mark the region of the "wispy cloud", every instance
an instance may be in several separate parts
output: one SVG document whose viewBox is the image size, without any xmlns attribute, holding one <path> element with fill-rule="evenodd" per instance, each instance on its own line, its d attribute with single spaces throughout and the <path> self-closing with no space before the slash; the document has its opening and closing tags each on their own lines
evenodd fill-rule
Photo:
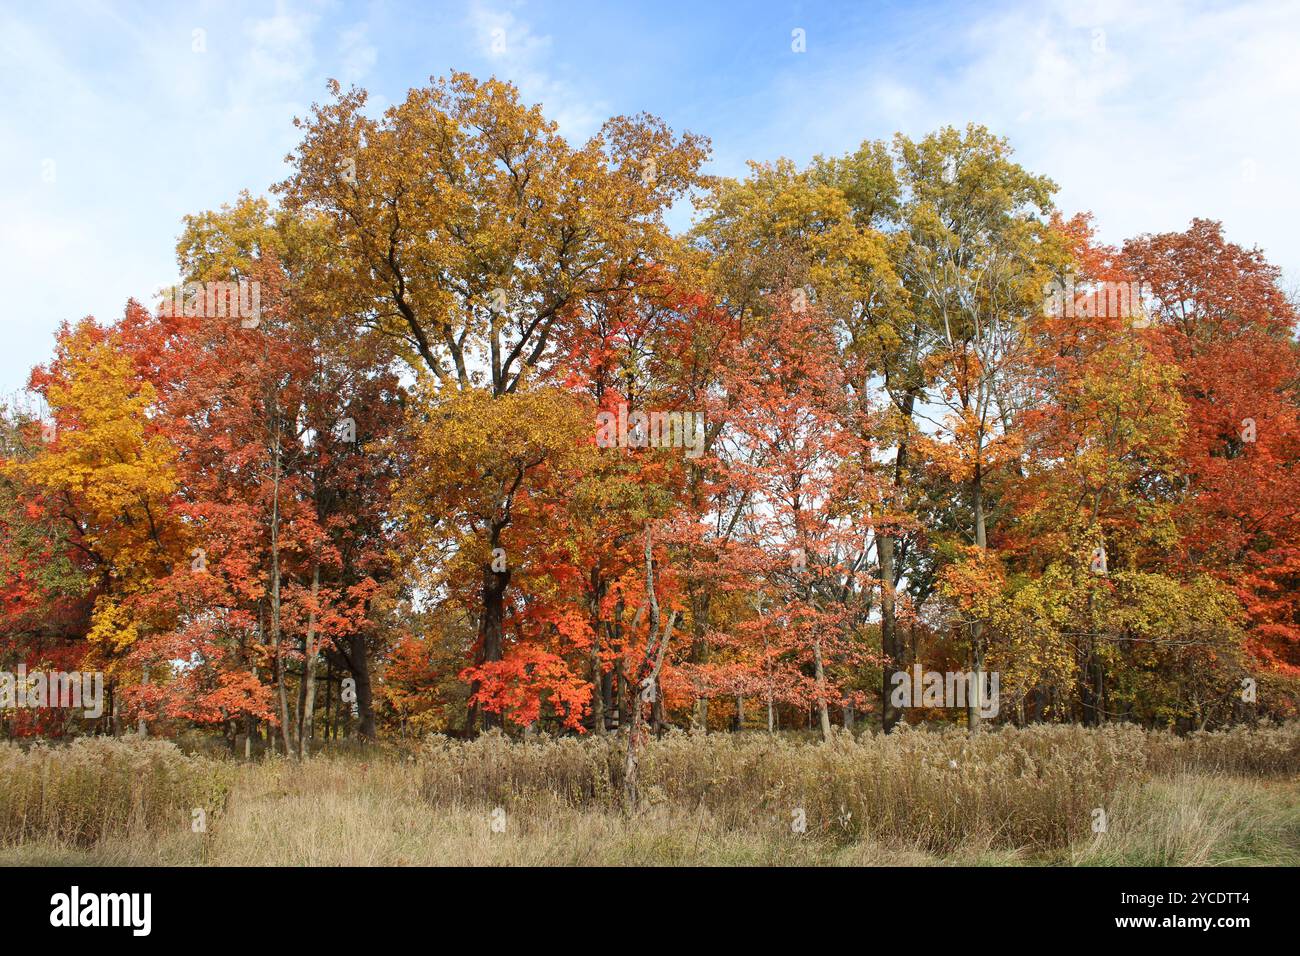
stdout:
<svg viewBox="0 0 1300 956">
<path fill-rule="evenodd" d="M 777 0 L 758 0 L 741 12 L 692 0 L 588 8 L 557 0 L 465 0 L 457 5 L 280 1 L 176 4 L 143 8 L 85 0 L 48 7 L 0 6 L 0 282 L 6 290 L 0 391 L 20 385 L 30 366 L 47 358 L 54 326 L 90 313 L 113 318 L 129 296 L 146 297 L 174 276 L 174 246 L 182 215 L 229 202 L 242 188 L 260 192 L 284 175 L 283 158 L 299 136 L 290 121 L 322 97 L 327 76 L 367 87 L 375 111 L 452 67 L 511 80 L 576 142 L 593 133 L 608 115 L 648 110 L 714 139 L 716 172 L 743 174 L 745 160 L 841 152 L 900 130 L 916 137 L 945 123 L 981 122 L 1010 139 L 1022 163 L 1057 180 L 1063 210 L 1093 210 L 1106 239 L 1184 227 L 1193 216 L 1220 218 L 1236 241 L 1260 245 L 1300 283 L 1300 192 L 1291 184 L 1300 136 L 1291 105 L 1300 99 L 1300 6 L 1287 0 L 1255 0 L 1218 7 L 1164 0 L 1014 0 L 987 6 L 857 4 L 792 6 Z M 806 51 L 790 48 L 793 28 L 806 29 Z"/>
<path fill-rule="evenodd" d="M 1283 2 L 1259 2 L 1212 8 L 1167 0 L 1083 3 L 1058 0 L 998 6 L 972 19 L 922 16 L 925 43 L 881 44 L 855 57 L 810 39 L 807 68 L 782 70 L 769 113 L 755 128 L 740 128 L 752 155 L 757 147 L 803 159 L 815 153 L 850 149 L 865 138 L 887 138 L 897 129 L 915 137 L 944 124 L 979 122 L 1008 137 L 1024 165 L 1059 182 L 1058 204 L 1067 212 L 1093 210 L 1104 237 L 1115 242 L 1143 231 L 1182 230 L 1195 215 L 1222 219 L 1232 239 L 1259 246 L 1300 280 L 1300 242 L 1290 224 L 1300 215 L 1300 193 L 1292 184 L 1295 155 L 1300 154 L 1300 126 L 1281 117 L 1300 92 L 1300 5 Z"/>
<path fill-rule="evenodd" d="M 566 138 L 582 139 L 595 133 L 608 114 L 598 95 L 589 90 L 580 90 L 558 73 L 552 37 L 535 31 L 524 18 L 504 6 L 494 6 L 480 0 L 472 0 L 468 16 L 479 50 L 497 76 L 514 82 L 527 102 L 545 104 L 548 116 L 555 121 Z"/>
</svg>

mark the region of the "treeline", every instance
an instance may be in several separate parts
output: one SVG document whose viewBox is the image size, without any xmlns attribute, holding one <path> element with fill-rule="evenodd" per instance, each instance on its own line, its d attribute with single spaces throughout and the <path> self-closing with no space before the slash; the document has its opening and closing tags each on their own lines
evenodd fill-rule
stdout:
<svg viewBox="0 0 1300 956">
<path fill-rule="evenodd" d="M 112 702 L 95 722 L 61 710 L 0 710 L 8 735 L 181 730 L 197 724 L 295 753 L 338 733 L 608 732 L 620 727 L 798 728 L 937 719 L 1023 723 L 1128 721 L 1190 729 L 1294 712 L 1300 661 L 1300 368 L 1296 308 L 1261 252 L 1229 243 L 1215 221 L 1105 247 L 1085 214 L 1066 219 L 1053 208 L 1054 182 L 1018 166 L 1006 141 L 977 126 L 866 144 L 848 156 L 754 165 L 742 180 L 704 175 L 709 143 L 645 115 L 612 118 L 589 142 L 573 146 L 508 84 L 453 74 L 375 117 L 362 90 L 340 90 L 303 120 L 289 175 L 271 193 L 187 217 L 177 248 L 181 284 L 151 308 L 132 301 L 117 322 L 66 324 L 29 386 L 47 412 L 6 411 L 0 455 L 0 667 L 105 672 Z M 996 717 L 894 698 L 895 673 L 920 670 L 999 675 Z M 686 236 L 665 227 L 665 212 L 690 201 L 698 212 Z"/>
</svg>

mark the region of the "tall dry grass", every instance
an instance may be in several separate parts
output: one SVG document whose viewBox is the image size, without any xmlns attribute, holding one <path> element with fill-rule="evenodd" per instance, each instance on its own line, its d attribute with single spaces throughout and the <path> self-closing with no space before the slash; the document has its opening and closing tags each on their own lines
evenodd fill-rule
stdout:
<svg viewBox="0 0 1300 956">
<path fill-rule="evenodd" d="M 958 730 L 905 730 L 889 737 L 841 735 L 827 744 L 763 735 L 671 735 L 648 744 L 642 762 L 643 809 L 629 817 L 620 808 L 623 738 L 511 741 L 496 733 L 469 743 L 431 737 L 416 754 L 378 747 L 359 754 L 320 754 L 301 764 L 278 755 L 250 762 L 185 756 L 166 742 L 133 740 L 82 740 L 67 747 L 0 747 L 0 863 L 294 865 L 952 864 L 1183 865 L 1300 862 L 1300 724 L 1178 737 L 1121 725 L 1097 730 L 1060 726 L 997 730 L 972 739 Z M 205 835 L 190 832 L 190 808 L 211 807 Z M 1093 810 L 1106 810 L 1107 832 L 1092 833 Z M 807 831 L 793 827 L 801 810 Z"/>
<path fill-rule="evenodd" d="M 1238 726 L 1228 729 L 1210 732 L 1203 731 L 1181 736 L 1164 731 L 1145 732 L 1141 740 L 1151 773 L 1201 773 L 1268 777 L 1300 773 L 1300 721 L 1277 725 Z"/>
<path fill-rule="evenodd" d="M 889 736 L 839 734 L 828 743 L 800 744 L 775 735 L 670 735 L 648 744 L 642 759 L 642 788 L 651 803 L 689 812 L 706 812 L 726 826 L 784 832 L 804 821 L 807 831 L 843 843 L 869 838 L 944 853 L 972 843 L 998 849 L 1041 851 L 1067 846 L 1091 833 L 1096 808 L 1104 809 L 1115 794 L 1157 774 L 1199 772 L 1256 775 L 1294 774 L 1300 770 L 1300 725 L 1197 734 L 1184 738 L 1121 724 L 1098 729 L 1050 725 L 1001 729 L 971 738 L 960 730 L 919 731 L 903 729 Z M 529 811 L 552 805 L 613 810 L 620 794 L 622 739 L 573 738 L 517 743 L 492 733 L 469 743 L 432 738 L 421 757 L 421 795 L 430 804 L 450 808 L 495 804 L 510 810 Z"/>
<path fill-rule="evenodd" d="M 224 806 L 230 779 L 229 769 L 219 762 L 185 755 L 173 743 L 157 740 L 95 737 L 77 739 L 66 745 L 37 744 L 25 748 L 13 743 L 0 743 L 0 844 L 14 844 L 33 839 L 50 839 L 67 846 L 90 846 L 106 838 L 138 834 L 160 826 L 189 827 L 193 809 L 202 809 L 209 818 Z"/>
</svg>

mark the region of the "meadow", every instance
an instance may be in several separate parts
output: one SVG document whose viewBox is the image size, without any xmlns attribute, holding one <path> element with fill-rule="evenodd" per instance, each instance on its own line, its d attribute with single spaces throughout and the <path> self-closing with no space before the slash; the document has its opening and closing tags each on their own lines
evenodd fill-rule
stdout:
<svg viewBox="0 0 1300 956">
<path fill-rule="evenodd" d="M 641 759 L 642 805 L 630 814 L 620 804 L 623 738 L 545 738 L 519 741 L 494 732 L 468 742 L 433 736 L 419 743 L 338 748 L 298 761 L 272 754 L 242 761 L 205 746 L 134 737 L 78 739 L 70 744 L 0 744 L 0 865 L 1056 865 L 1295 865 L 1300 862 L 1300 722 L 1179 735 L 1127 725 L 1006 727 L 972 737 L 956 729 L 903 729 L 890 735 L 838 733 L 828 742 L 791 734 L 670 734 L 647 743 Z"/>
</svg>

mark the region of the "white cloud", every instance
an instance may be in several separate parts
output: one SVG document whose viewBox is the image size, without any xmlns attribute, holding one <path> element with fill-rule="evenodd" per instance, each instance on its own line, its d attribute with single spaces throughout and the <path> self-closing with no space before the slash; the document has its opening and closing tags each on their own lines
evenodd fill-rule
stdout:
<svg viewBox="0 0 1300 956">
<path fill-rule="evenodd" d="M 1300 279 L 1300 191 L 1294 187 L 1294 157 L 1300 154 L 1300 127 L 1294 115 L 1300 92 L 1300 3 L 1262 1 L 1209 9 L 1169 0 L 1082 3 L 1059 0 L 1048 4 L 1029 2 L 929 32 L 933 45 L 881 49 L 876 56 L 859 56 L 851 69 L 830 63 L 818 75 L 784 76 L 772 117 L 751 136 L 765 157 L 777 151 L 802 157 L 811 152 L 852 149 L 863 138 L 887 138 L 896 129 L 917 137 L 941 125 L 981 122 L 1010 140 L 1022 164 L 1059 182 L 1058 203 L 1065 212 L 1093 210 L 1103 239 L 1117 242 L 1143 231 L 1184 230 L 1194 216 L 1221 219 L 1231 240 L 1260 247 L 1295 280 Z"/>
<path fill-rule="evenodd" d="M 468 22 L 475 36 L 480 52 L 499 78 L 514 82 L 526 103 L 544 103 L 547 117 L 554 120 L 567 138 L 584 139 L 595 133 L 607 115 L 604 104 L 589 91 L 580 90 L 554 72 L 553 39 L 548 35 L 538 35 L 529 24 L 508 10 L 491 6 L 481 0 L 473 0 L 469 9 Z"/>
<path fill-rule="evenodd" d="M 231 82 L 232 99 L 238 103 L 261 102 L 268 96 L 296 91 L 313 69 L 314 51 L 312 35 L 317 19 L 314 15 L 302 13 L 290 14 L 282 10 L 276 16 L 249 21 L 243 31 L 248 46 L 239 69 Z"/>
<path fill-rule="evenodd" d="M 174 245 L 183 215 L 231 201 L 242 188 L 261 192 L 282 175 L 281 160 L 301 135 L 291 123 L 322 96 L 325 77 L 369 85 L 381 58 L 370 23 L 391 17 L 383 7 L 338 23 L 338 8 L 280 0 L 269 10 L 255 6 L 164 6 L 147 14 L 90 0 L 71 4 L 54 16 L 38 9 L 0 9 L 0 85 L 6 104 L 0 120 L 0 282 L 6 290 L 6 312 L 0 317 L 7 346 L 0 358 L 0 392 L 26 380 L 28 368 L 50 356 L 51 334 L 60 322 L 92 314 L 111 321 L 131 296 L 146 300 L 162 285 L 175 280 Z M 517 83 L 526 102 L 543 104 L 567 136 L 580 139 L 594 132 L 606 114 L 601 103 L 561 75 L 551 36 L 531 28 L 518 5 L 493 7 L 471 0 L 464 10 L 432 23 L 462 22 L 462 33 L 444 32 L 452 47 L 435 55 L 435 61 L 458 58 L 428 71 L 441 74 L 450 64 L 482 71 L 483 66 Z M 389 99 L 382 88 L 373 90 L 368 109 L 378 112 Z M 44 159 L 56 163 L 57 177 L 51 184 L 41 179 Z M 400 79 L 423 83 L 429 73 Z"/>
<path fill-rule="evenodd" d="M 339 54 L 342 64 L 340 80 L 345 83 L 358 83 L 366 77 L 377 62 L 378 52 L 375 46 L 367 42 L 368 28 L 365 23 L 359 23 L 341 33 L 339 45 Z"/>
<path fill-rule="evenodd" d="M 261 191 L 282 175 L 281 159 L 298 140 L 291 121 L 322 95 L 325 76 L 371 87 L 368 111 L 453 66 L 511 80 L 575 142 L 589 136 L 610 113 L 651 107 L 714 137 L 717 172 L 743 173 L 743 160 L 840 152 L 900 130 L 916 137 L 947 123 L 981 122 L 1010 139 L 1024 165 L 1058 180 L 1063 211 L 1093 210 L 1105 240 L 1118 241 L 1142 231 L 1182 230 L 1194 215 L 1221 219 L 1233 240 L 1259 245 L 1300 284 L 1300 192 L 1291 181 L 1300 139 L 1294 105 L 1300 98 L 1300 3 L 1266 0 L 1203 8 L 1171 0 L 1110 0 L 1088 3 L 1029 0 L 966 12 L 922 9 L 871 17 L 864 27 L 844 11 L 842 37 L 810 25 L 808 53 L 790 53 L 787 24 L 774 28 L 756 11 L 751 33 L 725 31 L 723 19 L 701 8 L 701 20 L 718 30 L 630 15 L 595 19 L 562 11 L 545 27 L 521 0 L 465 0 L 462 8 L 418 12 L 373 5 L 360 17 L 333 3 L 315 4 L 159 6 L 143 16 L 137 8 L 70 0 L 53 14 L 38 7 L 0 7 L 0 285 L 6 290 L 0 391 L 15 387 L 50 351 L 50 335 L 58 322 L 92 313 L 112 319 L 130 295 L 146 297 L 174 274 L 174 244 L 183 215 L 231 200 L 242 187 Z M 413 43 L 400 34 L 407 22 L 425 32 Z M 55 182 L 41 180 L 46 158 L 57 163 Z M 193 50 L 193 30 L 204 29 L 204 52 Z M 619 41 L 626 57 L 610 60 L 609 44 Z"/>
<path fill-rule="evenodd" d="M 0 318 L 7 347 L 0 356 L 0 392 L 20 386 L 31 366 L 48 358 L 56 325 L 92 314 L 106 321 L 118 316 L 130 296 L 147 302 L 158 287 L 175 277 L 174 246 L 183 215 L 231 201 L 241 188 L 263 189 L 276 179 L 278 163 L 297 138 L 291 121 L 320 90 L 313 36 L 319 18 L 281 3 L 270 16 L 245 17 L 230 11 L 166 9 L 147 18 L 89 3 L 41 23 L 37 12 L 0 12 L 0 87 L 6 91 L 0 134 L 0 276 L 8 307 Z M 53 183 L 41 179 L 46 158 L 56 163 Z"/>
<path fill-rule="evenodd" d="M 1116 241 L 1140 232 L 1184 229 L 1193 215 L 1222 219 L 1229 236 L 1246 244 L 1261 244 L 1275 261 L 1294 271 L 1300 264 L 1300 247 L 1289 224 L 1300 214 L 1300 194 L 1289 184 L 1291 159 L 1300 149 L 1300 127 L 1280 120 L 1279 108 L 1300 93 L 1300 73 L 1293 55 L 1300 32 L 1300 7 L 1260 4 L 1193 13 L 1185 6 L 1098 3 L 1090 9 L 1064 3 L 1046 14 L 1026 13 L 999 23 L 997 35 L 964 73 L 960 84 L 970 92 L 963 105 L 983 97 L 991 124 L 1006 130 L 1026 161 L 1061 183 L 1060 204 L 1068 210 L 1092 209 L 1106 238 Z M 1247 160 L 1257 171 L 1253 181 L 1241 173 Z M 998 90 L 1017 91 L 1012 101 L 995 96 Z M 1091 44 L 1099 30 L 1104 44 L 1100 53 Z M 1030 35 L 1035 42 L 1023 46 L 1015 38 Z"/>
</svg>

